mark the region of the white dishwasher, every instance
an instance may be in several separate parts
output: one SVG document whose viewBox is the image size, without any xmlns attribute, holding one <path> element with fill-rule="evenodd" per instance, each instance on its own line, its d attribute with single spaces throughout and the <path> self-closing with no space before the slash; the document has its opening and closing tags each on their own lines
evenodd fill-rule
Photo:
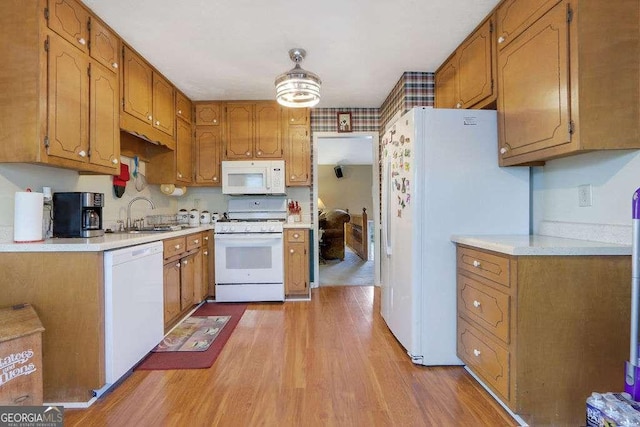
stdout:
<svg viewBox="0 0 640 427">
<path fill-rule="evenodd" d="M 163 281 L 163 245 L 161 241 L 104 252 L 105 302 L 105 355 L 107 387 L 115 383 L 164 338 Z"/>
</svg>

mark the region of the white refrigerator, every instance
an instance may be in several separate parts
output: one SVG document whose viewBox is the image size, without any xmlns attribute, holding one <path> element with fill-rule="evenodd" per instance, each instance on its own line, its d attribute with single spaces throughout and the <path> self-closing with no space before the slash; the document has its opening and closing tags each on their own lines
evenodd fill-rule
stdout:
<svg viewBox="0 0 640 427">
<path fill-rule="evenodd" d="M 417 107 L 410 110 L 389 127 L 383 137 L 381 149 L 382 175 L 382 202 L 381 313 L 389 328 L 407 352 L 414 363 L 424 365 L 463 365 L 456 355 L 456 259 L 455 244 L 450 241 L 451 235 L 512 234 L 529 234 L 530 179 L 528 167 L 499 168 L 498 164 L 497 121 L 496 111 L 435 109 L 427 107 Z"/>
</svg>

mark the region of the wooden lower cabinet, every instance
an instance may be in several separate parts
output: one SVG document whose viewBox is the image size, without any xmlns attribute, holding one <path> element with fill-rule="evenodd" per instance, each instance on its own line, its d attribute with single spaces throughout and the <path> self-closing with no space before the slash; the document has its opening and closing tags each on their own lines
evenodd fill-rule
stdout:
<svg viewBox="0 0 640 427">
<path fill-rule="evenodd" d="M 88 402 L 93 396 L 93 390 L 101 388 L 105 383 L 104 314 L 104 265 L 102 252 L 17 252 L 13 253 L 0 253 L 0 269 L 3 273 L 0 277 L 0 308 L 29 302 L 37 314 L 45 330 L 42 335 L 43 402 Z"/>
<path fill-rule="evenodd" d="M 309 237 L 309 231 L 305 229 L 286 229 L 284 235 L 284 254 L 285 276 L 285 293 L 287 296 L 292 295 L 308 295 L 309 291 L 309 257 L 308 253 Z"/>
<path fill-rule="evenodd" d="M 215 297 L 215 286 L 214 265 L 215 261 L 214 252 L 214 238 L 213 229 L 202 233 L 202 258 L 203 268 L 202 266 L 203 275 L 201 292 L 202 300 L 208 296 Z"/>
<path fill-rule="evenodd" d="M 206 296 L 206 285 L 205 278 L 209 273 L 205 273 L 204 252 L 208 242 L 211 231 L 188 234 L 189 235 L 164 240 L 164 317 L 165 331 L 169 330 L 196 304 L 200 303 Z"/>
<path fill-rule="evenodd" d="M 628 356 L 630 302 L 631 256 L 511 256 L 461 245 L 457 246 L 457 310 L 458 314 L 457 337 L 458 355 L 472 372 L 512 410 L 531 425 L 583 425 L 585 418 L 585 399 L 594 391 L 620 390 L 623 383 L 621 371 Z"/>
</svg>

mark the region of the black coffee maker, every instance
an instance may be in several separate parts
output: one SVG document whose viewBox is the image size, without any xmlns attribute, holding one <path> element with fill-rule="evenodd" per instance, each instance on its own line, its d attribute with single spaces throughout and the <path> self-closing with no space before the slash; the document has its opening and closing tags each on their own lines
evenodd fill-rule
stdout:
<svg viewBox="0 0 640 427">
<path fill-rule="evenodd" d="M 104 193 L 80 192 L 58 192 L 53 194 L 53 237 L 82 237 L 84 238 L 102 236 L 105 232 L 102 228 L 102 209 L 104 205 Z"/>
</svg>

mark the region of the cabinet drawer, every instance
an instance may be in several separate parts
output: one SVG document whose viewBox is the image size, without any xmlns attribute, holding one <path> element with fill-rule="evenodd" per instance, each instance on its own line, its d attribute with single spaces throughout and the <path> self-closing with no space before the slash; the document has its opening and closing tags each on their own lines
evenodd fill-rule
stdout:
<svg viewBox="0 0 640 427">
<path fill-rule="evenodd" d="M 186 250 L 189 251 L 201 247 L 202 243 L 202 233 L 198 233 L 194 234 L 191 234 L 186 236 Z"/>
<path fill-rule="evenodd" d="M 508 351 L 490 340 L 487 336 L 472 326 L 462 318 L 458 316 L 457 333 L 457 344 L 458 356 L 478 375 L 490 386 L 503 397 L 509 400 L 510 360 L 510 355 Z"/>
<path fill-rule="evenodd" d="M 163 244 L 164 258 L 167 259 L 177 255 L 181 255 L 182 253 L 186 251 L 186 240 L 184 236 L 174 238 L 165 240 L 164 239 Z"/>
<path fill-rule="evenodd" d="M 458 312 L 463 314 L 480 327 L 508 344 L 510 340 L 509 326 L 510 324 L 510 296 L 465 276 L 459 274 L 457 279 L 458 291 Z"/>
<path fill-rule="evenodd" d="M 458 268 L 483 277 L 508 287 L 510 286 L 510 263 L 508 258 L 468 248 L 459 247 L 457 254 L 457 262 Z"/>
<path fill-rule="evenodd" d="M 497 11 L 497 45 L 500 50 L 513 40 L 527 28 L 546 13 L 556 4 L 561 0 L 506 0 L 500 6 Z"/>
<path fill-rule="evenodd" d="M 305 242 L 306 240 L 306 230 L 297 229 L 295 230 L 287 230 L 286 232 L 286 236 L 287 242 L 295 243 L 296 242 Z"/>
</svg>

